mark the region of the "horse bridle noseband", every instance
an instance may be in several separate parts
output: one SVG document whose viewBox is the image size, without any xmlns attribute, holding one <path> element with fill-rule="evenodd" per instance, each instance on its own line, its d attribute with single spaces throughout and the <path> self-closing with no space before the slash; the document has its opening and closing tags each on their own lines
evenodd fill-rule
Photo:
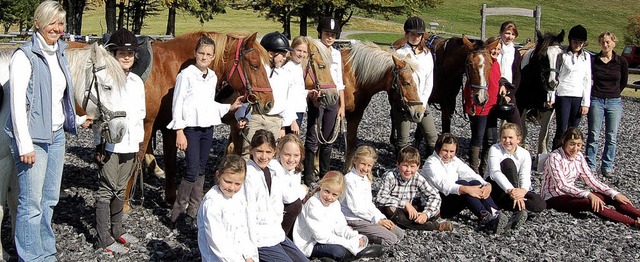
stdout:
<svg viewBox="0 0 640 262">
<path fill-rule="evenodd" d="M 228 82 L 237 70 L 239 76 L 246 91 L 244 95 L 244 99 L 251 105 L 257 108 L 257 109 L 260 114 L 263 114 L 261 107 L 256 105 L 259 101 L 257 97 L 253 92 L 255 91 L 260 92 L 272 92 L 272 89 L 269 87 L 253 87 L 250 82 L 248 75 L 246 71 L 244 59 L 243 59 L 245 55 L 255 50 L 255 48 L 246 49 L 241 51 L 242 44 L 244 39 L 239 37 L 237 46 L 233 65 L 228 75 L 227 82 Z M 247 109 L 247 113 L 249 112 Z"/>
<path fill-rule="evenodd" d="M 408 110 L 410 107 L 418 105 L 422 105 L 424 104 L 420 101 L 409 101 L 404 97 L 403 92 L 403 85 L 400 83 L 401 79 L 399 78 L 399 74 L 404 71 L 410 70 L 412 68 L 408 65 L 400 69 L 394 68 L 392 72 L 393 74 L 391 85 L 391 89 L 396 92 L 399 96 L 401 100 L 403 106 L 402 107 L 403 110 Z"/>
<path fill-rule="evenodd" d="M 469 81 L 471 87 L 477 89 L 482 89 L 487 90 L 488 88 L 488 86 L 487 85 L 481 86 L 483 85 L 474 84 Z M 470 78 L 470 69 L 469 56 L 467 58 L 466 73 L 468 78 Z M 478 50 L 474 50 L 469 53 L 469 55 L 478 53 L 486 53 L 486 51 L 485 49 L 482 49 Z"/>
<path fill-rule="evenodd" d="M 101 103 L 99 90 L 97 78 L 96 74 L 101 71 L 106 69 L 106 66 L 102 66 L 96 67 L 94 62 L 92 65 L 92 81 L 85 88 L 84 98 L 82 104 L 82 108 L 86 111 L 89 99 L 97 106 L 100 115 L 96 121 L 103 122 L 107 122 L 116 118 L 122 117 L 126 117 L 126 111 L 112 111 L 107 108 Z M 96 95 L 94 96 L 92 92 L 92 86 L 95 91 Z"/>
</svg>

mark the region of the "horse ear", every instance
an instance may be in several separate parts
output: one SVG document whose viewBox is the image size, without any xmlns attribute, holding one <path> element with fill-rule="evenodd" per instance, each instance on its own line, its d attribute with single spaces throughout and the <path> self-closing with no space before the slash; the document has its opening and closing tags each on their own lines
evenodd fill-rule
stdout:
<svg viewBox="0 0 640 262">
<path fill-rule="evenodd" d="M 558 43 L 562 43 L 564 39 L 565 32 L 564 29 L 560 32 L 561 33 L 557 35 L 556 39 Z"/>
<path fill-rule="evenodd" d="M 496 40 L 490 43 L 486 46 L 485 50 L 492 50 L 500 43 L 499 39 L 496 39 Z"/>
<path fill-rule="evenodd" d="M 536 39 L 540 40 L 543 39 L 542 33 L 538 30 L 535 30 L 536 35 Z"/>
<path fill-rule="evenodd" d="M 405 37 L 407 36 L 403 36 L 403 37 L 395 41 L 392 45 L 393 48 L 395 49 L 399 49 L 403 47 L 408 41 L 409 40 Z"/>
<path fill-rule="evenodd" d="M 473 50 L 474 48 L 474 44 L 465 36 L 467 35 L 463 35 L 462 38 L 463 42 L 465 45 L 469 50 Z"/>
<path fill-rule="evenodd" d="M 406 66 L 406 62 L 401 59 L 398 57 L 394 55 L 392 55 L 392 59 L 396 68 L 399 69 L 404 68 Z"/>
<path fill-rule="evenodd" d="M 254 33 L 245 39 L 245 41 L 244 46 L 249 45 L 249 43 L 253 44 L 256 40 L 257 36 L 257 32 L 254 32 Z"/>
</svg>

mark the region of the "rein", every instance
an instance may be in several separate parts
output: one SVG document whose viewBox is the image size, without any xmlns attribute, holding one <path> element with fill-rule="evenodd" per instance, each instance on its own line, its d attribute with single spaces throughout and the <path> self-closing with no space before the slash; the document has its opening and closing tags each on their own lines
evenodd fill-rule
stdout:
<svg viewBox="0 0 640 262">
<path fill-rule="evenodd" d="M 394 67 L 393 72 L 392 82 L 391 86 L 391 90 L 395 91 L 400 97 L 402 104 L 402 109 L 408 111 L 408 108 L 414 106 L 424 104 L 420 101 L 408 101 L 404 96 L 403 94 L 402 85 L 398 82 L 402 80 L 399 79 L 399 74 L 404 71 L 409 70 L 412 68 L 408 66 L 405 66 L 404 68 L 398 69 Z"/>
<path fill-rule="evenodd" d="M 249 53 L 255 50 L 255 48 L 245 49 L 247 50 L 241 50 L 244 39 L 240 38 L 237 45 L 235 55 L 234 62 L 228 76 L 229 81 L 236 71 L 237 72 L 246 91 L 244 95 L 244 99 L 252 106 L 251 108 L 255 107 L 260 114 L 264 114 L 260 106 L 258 106 L 259 100 L 253 91 L 262 92 L 272 92 L 271 88 L 263 87 L 253 87 L 250 82 L 247 72 L 245 68 L 244 56 Z M 251 110 L 246 110 L 247 115 Z"/>
<path fill-rule="evenodd" d="M 323 114 L 322 105 L 318 109 L 318 115 L 316 118 L 316 122 L 314 130 L 319 143 L 322 144 L 333 144 L 337 139 L 339 133 L 344 129 L 345 125 L 343 120 L 337 117 L 333 129 L 333 131 L 329 137 L 329 139 L 325 138 L 321 131 L 320 120 Z M 321 89 L 328 89 L 337 88 L 336 84 L 327 84 L 321 85 L 317 77 L 316 67 L 314 62 L 313 57 L 316 53 L 310 53 L 307 64 L 305 68 L 304 79 L 309 76 L 313 82 L 315 86 L 315 90 L 322 94 Z"/>
</svg>

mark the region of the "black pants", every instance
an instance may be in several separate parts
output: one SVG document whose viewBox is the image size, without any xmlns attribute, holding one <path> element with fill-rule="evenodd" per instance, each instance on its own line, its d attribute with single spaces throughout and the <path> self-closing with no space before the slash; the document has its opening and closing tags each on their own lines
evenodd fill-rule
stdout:
<svg viewBox="0 0 640 262">
<path fill-rule="evenodd" d="M 511 197 L 493 180 L 489 179 L 489 181 L 492 185 L 492 190 L 491 194 L 497 205 L 502 209 L 515 211 Z M 525 195 L 525 205 L 527 210 L 534 212 L 540 212 L 546 209 L 546 203 L 540 194 L 529 191 Z M 501 171 L 507 178 L 512 185 L 517 188 L 518 187 L 519 177 L 516 166 L 512 159 L 506 158 L 500 163 Z"/>
</svg>

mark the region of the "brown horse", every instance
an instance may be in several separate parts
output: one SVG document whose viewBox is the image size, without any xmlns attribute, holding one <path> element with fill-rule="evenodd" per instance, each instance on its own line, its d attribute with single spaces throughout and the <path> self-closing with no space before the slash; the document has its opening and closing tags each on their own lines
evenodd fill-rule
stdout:
<svg viewBox="0 0 640 262">
<path fill-rule="evenodd" d="M 308 43 L 308 49 L 309 57 L 302 63 L 306 90 L 315 90 L 321 92 L 324 99 L 320 100 L 325 103 L 334 104 L 338 101 L 338 94 L 335 83 L 331 75 L 330 68 L 332 61 L 331 51 L 327 48 L 318 40 L 307 36 L 306 39 Z"/>
<path fill-rule="evenodd" d="M 372 43 L 355 42 L 350 49 L 341 49 L 343 68 L 343 76 L 345 87 L 345 106 L 347 125 L 347 148 L 345 164 L 345 170 L 349 170 L 351 166 L 356 147 L 358 127 L 366 108 L 374 95 L 382 90 L 387 92 L 391 106 L 400 106 L 406 110 L 412 121 L 416 122 L 423 118 L 425 109 L 417 93 L 417 86 L 412 76 L 415 65 L 411 60 L 398 57 L 393 51 L 383 49 Z"/>
<path fill-rule="evenodd" d="M 176 192 L 175 170 L 176 166 L 176 132 L 166 128 L 172 117 L 172 111 L 173 89 L 177 75 L 181 70 L 194 62 L 194 57 L 196 42 L 203 35 L 207 35 L 215 41 L 216 45 L 215 58 L 211 66 L 218 77 L 218 92 L 226 95 L 221 101 L 229 103 L 241 94 L 249 103 L 253 104 L 255 112 L 267 112 L 273 104 L 273 97 L 264 64 L 268 63 L 268 54 L 256 41 L 256 33 L 249 36 L 211 32 L 196 32 L 182 35 L 169 41 L 152 43 L 153 65 L 149 77 L 145 83 L 147 115 L 144 122 L 145 132 L 145 139 L 141 146 L 139 157 L 141 159 L 143 153 L 150 152 L 150 139 L 156 130 L 161 130 L 163 137 L 163 147 L 166 176 L 165 185 L 165 201 L 170 204 L 174 203 Z M 236 124 L 231 124 L 232 134 L 238 134 Z M 134 181 L 130 181 L 126 195 L 127 199 Z"/>
<path fill-rule="evenodd" d="M 489 99 L 488 89 L 489 85 L 490 74 L 493 62 L 491 55 L 491 50 L 495 48 L 499 44 L 498 40 L 492 42 L 485 46 L 483 42 L 479 41 L 474 44 L 465 37 L 463 37 L 463 41 L 467 48 L 471 50 L 467 55 L 466 64 L 466 71 L 468 84 L 464 88 L 469 90 L 464 92 L 465 94 L 470 93 L 470 97 L 465 97 L 465 103 L 472 103 L 476 106 L 484 106 Z"/>
</svg>

